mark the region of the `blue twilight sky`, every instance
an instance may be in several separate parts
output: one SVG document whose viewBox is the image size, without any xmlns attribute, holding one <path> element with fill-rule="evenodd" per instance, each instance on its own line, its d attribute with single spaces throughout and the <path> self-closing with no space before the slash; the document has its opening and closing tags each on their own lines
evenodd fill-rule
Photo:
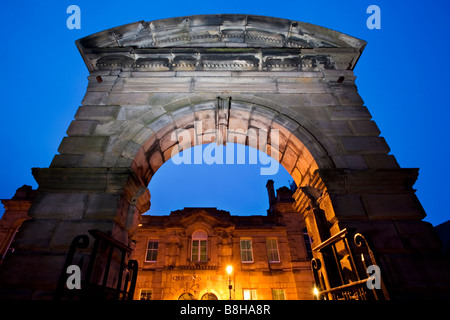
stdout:
<svg viewBox="0 0 450 320">
<path fill-rule="evenodd" d="M 420 167 L 419 178 L 415 186 L 419 198 L 428 215 L 425 219 L 435 225 L 450 219 L 445 197 L 449 192 L 450 171 L 447 167 L 450 141 L 449 128 L 450 111 L 446 76 L 450 74 L 449 52 L 450 2 L 446 1 L 322 0 L 311 1 L 293 0 L 266 1 L 262 0 L 192 1 L 128 1 L 42 0 L 38 1 L 8 0 L 2 2 L 0 13 L 0 27 L 2 74 L 0 78 L 0 143 L 1 147 L 0 168 L 0 199 L 11 198 L 17 188 L 25 184 L 38 187 L 31 174 L 31 167 L 48 167 L 85 93 L 88 72 L 74 44 L 76 39 L 117 26 L 141 20 L 151 20 L 197 14 L 234 13 L 265 15 L 307 22 L 333 29 L 367 41 L 367 46 L 355 69 L 359 92 L 400 165 L 405 168 Z M 152 196 L 152 214 L 165 214 L 185 206 L 213 206 L 229 211 L 233 214 L 264 214 L 268 206 L 265 184 L 269 177 L 260 175 L 257 165 L 175 166 L 168 162 L 157 173 L 149 186 Z M 81 30 L 69 30 L 66 26 L 67 15 L 66 10 L 69 5 L 78 5 L 81 10 Z M 366 26 L 368 5 L 379 5 L 381 12 L 381 30 L 369 30 Z M 278 176 L 272 177 L 276 182 L 276 188 L 287 184 L 290 176 L 281 169 Z"/>
</svg>

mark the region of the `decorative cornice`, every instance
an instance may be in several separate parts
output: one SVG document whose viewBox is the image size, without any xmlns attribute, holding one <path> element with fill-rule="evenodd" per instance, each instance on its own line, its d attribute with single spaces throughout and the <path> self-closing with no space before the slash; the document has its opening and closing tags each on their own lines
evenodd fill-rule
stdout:
<svg viewBox="0 0 450 320">
<path fill-rule="evenodd" d="M 174 67 L 174 61 L 167 63 L 136 63 L 140 57 L 133 57 L 134 62 L 124 60 L 119 63 L 114 63 L 112 57 L 110 62 L 96 62 L 103 55 L 119 50 L 125 55 L 135 50 L 150 50 L 167 48 L 229 48 L 240 49 L 251 48 L 262 49 L 266 48 L 306 50 L 318 49 L 332 52 L 333 50 L 342 49 L 346 50 L 342 63 L 346 68 L 353 69 L 364 47 L 367 42 L 333 30 L 310 24 L 278 18 L 248 15 L 231 14 L 217 15 L 203 15 L 165 19 L 147 22 L 143 21 L 133 23 L 106 30 L 75 41 L 77 46 L 90 71 L 105 67 L 127 67 L 131 65 L 135 68 L 159 68 Z M 255 67 L 264 68 L 263 62 L 255 66 L 255 62 L 241 62 L 237 67 Z M 202 67 L 223 68 L 220 63 L 212 63 L 196 64 L 196 67 Z M 181 66 L 185 68 L 192 68 L 189 62 L 182 62 Z M 233 63 L 227 64 L 225 60 L 225 68 L 231 68 Z M 280 63 L 278 68 L 288 67 L 284 63 Z M 289 62 L 289 67 L 296 63 Z"/>
<path fill-rule="evenodd" d="M 122 69 L 137 71 L 209 71 L 213 70 L 226 71 L 317 71 L 341 69 L 348 69 L 348 58 L 355 53 L 350 49 L 334 49 L 328 52 L 322 50 L 288 49 L 247 48 L 243 49 L 231 48 L 196 48 L 184 49 L 165 48 L 155 50 L 143 49 L 126 51 L 114 49 L 100 50 L 92 49 L 85 53 L 85 58 L 89 60 L 93 70 Z"/>
<path fill-rule="evenodd" d="M 198 264 L 192 264 L 188 265 L 184 265 L 172 266 L 172 265 L 165 267 L 170 270 L 176 269 L 185 270 L 218 270 L 219 268 L 220 267 L 216 265 Z"/>
</svg>

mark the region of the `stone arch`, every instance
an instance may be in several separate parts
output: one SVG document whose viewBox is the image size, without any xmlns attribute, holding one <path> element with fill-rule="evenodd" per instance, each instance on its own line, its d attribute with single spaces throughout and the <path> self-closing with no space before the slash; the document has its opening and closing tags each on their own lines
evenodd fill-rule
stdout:
<svg viewBox="0 0 450 320">
<path fill-rule="evenodd" d="M 174 147 L 169 136 L 177 129 L 194 130 L 191 125 L 196 119 L 205 121 L 204 129 L 246 129 L 280 130 L 280 162 L 292 176 L 299 187 L 295 195 L 295 207 L 305 218 L 308 230 L 319 243 L 347 228 L 363 233 L 373 241 L 373 248 L 378 254 L 394 297 L 412 297 L 431 292 L 438 297 L 450 287 L 449 265 L 439 254 L 440 246 L 431 226 L 421 221 L 426 216 L 412 188 L 419 170 L 400 168 L 367 109 L 357 91 L 353 70 L 366 44 L 362 40 L 325 28 L 287 19 L 234 14 L 218 14 L 173 18 L 148 22 L 142 21 L 106 30 L 78 40 L 76 44 L 90 73 L 87 92 L 49 168 L 33 168 L 32 173 L 40 187 L 28 213 L 31 218 L 24 223 L 15 240 L 16 253 L 3 263 L 0 275 L 0 297 L 33 298 L 51 298 L 68 248 L 73 238 L 91 229 L 99 229 L 123 244 L 128 244 L 137 228 L 139 215 L 148 209 L 150 195 L 146 187 L 152 176 L 164 161 L 168 160 Z M 260 148 L 273 147 L 271 141 Z"/>
<path fill-rule="evenodd" d="M 226 129 L 227 141 L 251 146 L 274 157 L 292 176 L 296 184 L 308 184 L 319 167 L 325 169 L 334 168 L 333 160 L 328 156 L 328 152 L 318 138 L 313 135 L 310 130 L 276 110 L 262 105 L 233 99 L 229 111 L 229 121 Z M 217 143 L 217 137 L 211 131 L 219 133 L 217 121 L 217 100 L 215 101 L 204 101 L 198 104 L 178 107 L 171 112 L 163 114 L 141 129 L 125 147 L 124 150 L 137 150 L 135 155 L 127 154 L 132 160 L 131 168 L 142 180 L 143 184 L 148 185 L 151 178 L 161 166 L 174 155 L 183 150 L 200 144 Z M 188 145 L 176 135 L 179 130 L 189 133 L 189 141 Z M 261 141 L 252 140 L 252 132 L 262 134 Z M 273 137 L 278 138 L 279 143 L 271 143 L 270 138 L 273 132 Z M 201 124 L 198 126 L 194 126 L 195 121 Z M 263 139 L 268 141 L 264 143 Z"/>
</svg>

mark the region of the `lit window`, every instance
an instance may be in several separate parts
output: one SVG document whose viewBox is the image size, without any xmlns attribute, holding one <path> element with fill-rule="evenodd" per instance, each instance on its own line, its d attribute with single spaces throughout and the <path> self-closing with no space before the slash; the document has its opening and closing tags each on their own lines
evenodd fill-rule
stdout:
<svg viewBox="0 0 450 320">
<path fill-rule="evenodd" d="M 196 262 L 207 262 L 207 236 L 206 232 L 202 231 L 195 231 L 192 236 L 191 257 L 191 261 Z"/>
<path fill-rule="evenodd" d="M 241 239 L 240 242 L 241 258 L 241 262 L 247 263 L 251 263 L 253 262 L 252 245 L 252 240 L 250 239 Z"/>
<path fill-rule="evenodd" d="M 149 240 L 147 246 L 146 258 L 145 261 L 148 262 L 155 262 L 157 261 L 157 257 L 158 251 L 159 241 L 157 240 Z"/>
<path fill-rule="evenodd" d="M 151 300 L 152 294 L 152 290 L 150 289 L 141 289 L 140 292 L 140 300 Z"/>
<path fill-rule="evenodd" d="M 268 257 L 268 261 L 273 263 L 274 262 L 280 262 L 279 255 L 277 240 L 276 238 L 267 238 L 266 241 Z"/>
<path fill-rule="evenodd" d="M 243 299 L 246 300 L 257 300 L 256 291 L 255 289 L 243 289 Z"/>
<path fill-rule="evenodd" d="M 275 300 L 286 300 L 285 294 L 285 290 L 283 289 L 272 289 L 272 299 Z"/>
</svg>

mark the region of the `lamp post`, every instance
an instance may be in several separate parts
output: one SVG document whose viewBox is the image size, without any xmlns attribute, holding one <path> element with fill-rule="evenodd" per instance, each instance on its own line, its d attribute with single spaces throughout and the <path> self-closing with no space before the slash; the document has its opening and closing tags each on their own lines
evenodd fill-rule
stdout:
<svg viewBox="0 0 450 320">
<path fill-rule="evenodd" d="M 231 275 L 233 271 L 233 267 L 230 265 L 229 264 L 226 268 L 226 270 L 228 274 L 228 280 L 229 296 L 229 300 L 232 300 L 231 293 L 232 288 L 231 279 Z"/>
</svg>

